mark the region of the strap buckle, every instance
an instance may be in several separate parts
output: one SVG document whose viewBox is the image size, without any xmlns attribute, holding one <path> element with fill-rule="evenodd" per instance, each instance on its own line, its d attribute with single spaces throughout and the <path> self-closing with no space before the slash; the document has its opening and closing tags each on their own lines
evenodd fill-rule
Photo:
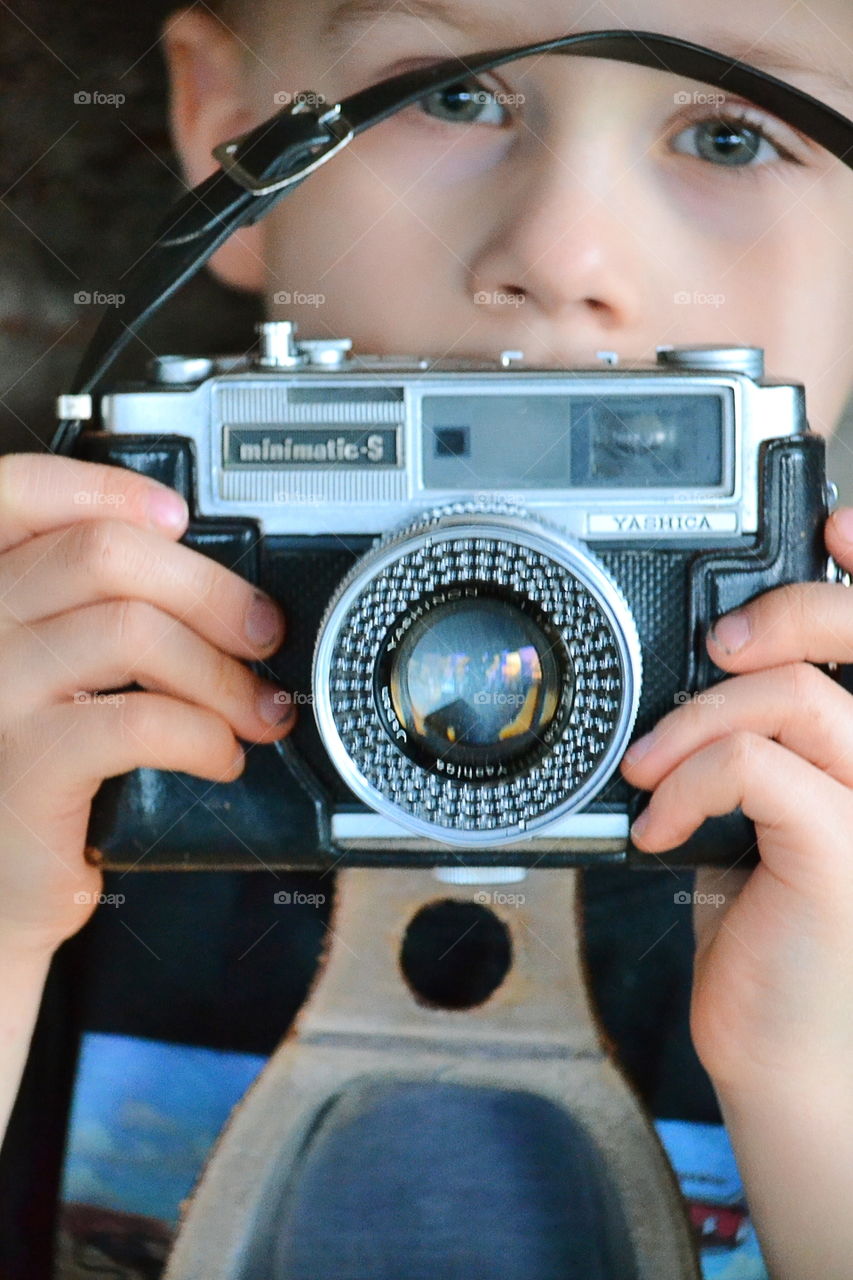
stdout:
<svg viewBox="0 0 853 1280">
<path fill-rule="evenodd" d="M 220 144 L 213 149 L 213 156 L 232 179 L 253 196 L 261 196 L 284 190 L 313 172 L 349 143 L 355 132 L 354 128 L 342 113 L 341 103 L 336 103 L 319 115 L 314 104 L 325 100 L 315 91 L 304 91 L 296 95 L 294 105 L 283 108 L 279 115 L 293 115 L 304 112 L 313 112 L 317 123 L 324 126 L 330 134 L 329 141 L 321 146 L 297 171 L 279 179 L 265 180 L 256 176 L 236 158 L 241 147 L 254 134 L 253 130 Z"/>
</svg>

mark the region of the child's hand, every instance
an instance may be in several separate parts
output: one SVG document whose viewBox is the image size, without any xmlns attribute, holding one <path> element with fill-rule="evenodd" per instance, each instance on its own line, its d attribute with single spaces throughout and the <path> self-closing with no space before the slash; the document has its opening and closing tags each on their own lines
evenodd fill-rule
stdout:
<svg viewBox="0 0 853 1280">
<path fill-rule="evenodd" d="M 709 652 L 720 668 L 739 673 L 712 688 L 723 699 L 691 700 L 666 715 L 653 730 L 653 746 L 636 764 L 623 759 L 621 770 L 632 785 L 655 791 L 648 805 L 649 821 L 634 841 L 645 850 L 662 853 L 686 840 L 708 816 L 725 814 L 739 805 L 755 824 L 761 863 L 751 871 L 704 868 L 697 873 L 694 917 L 697 939 L 690 1028 L 698 1055 L 715 1084 L 735 1090 L 758 1085 L 768 1072 L 788 1073 L 788 1077 L 839 1080 L 853 1059 L 853 698 L 812 663 L 853 661 L 853 591 L 841 584 L 815 583 L 780 587 L 747 604 L 741 611 L 750 623 L 749 637 L 735 653 L 731 636 L 708 637 Z M 837 516 L 826 522 L 826 547 L 843 569 L 853 570 L 853 543 L 842 536 Z M 714 906 L 707 898 L 724 893 L 724 906 Z"/>
<path fill-rule="evenodd" d="M 276 687 L 256 677 L 239 659 L 267 658 L 282 643 L 282 612 L 240 577 L 178 542 L 188 519 L 183 499 L 167 488 L 131 471 L 58 457 L 22 454 L 0 459 L 0 942 L 50 951 L 87 921 L 102 883 L 101 871 L 83 857 L 91 800 L 103 779 L 141 766 L 184 771 L 212 781 L 231 781 L 244 770 L 237 738 L 268 743 L 288 731 L 292 721 L 273 727 L 290 705 L 276 698 Z M 92 698 L 93 693 L 133 683 L 146 691 Z"/>
</svg>

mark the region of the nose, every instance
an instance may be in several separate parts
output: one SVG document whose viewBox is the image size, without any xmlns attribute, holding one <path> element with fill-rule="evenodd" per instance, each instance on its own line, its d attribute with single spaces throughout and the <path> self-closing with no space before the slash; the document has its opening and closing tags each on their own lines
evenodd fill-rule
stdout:
<svg viewBox="0 0 853 1280">
<path fill-rule="evenodd" d="M 649 202 L 640 181 L 614 163 L 604 166 L 599 157 L 605 142 L 599 137 L 597 159 L 565 146 L 559 158 L 552 152 L 538 159 L 535 177 L 528 174 L 511 197 L 504 189 L 500 224 L 470 260 L 470 288 L 482 319 L 509 316 L 558 350 L 582 354 L 596 349 L 606 337 L 612 344 L 617 337 L 636 338 L 648 307 L 656 259 L 654 245 L 643 243 L 640 209 Z"/>
</svg>

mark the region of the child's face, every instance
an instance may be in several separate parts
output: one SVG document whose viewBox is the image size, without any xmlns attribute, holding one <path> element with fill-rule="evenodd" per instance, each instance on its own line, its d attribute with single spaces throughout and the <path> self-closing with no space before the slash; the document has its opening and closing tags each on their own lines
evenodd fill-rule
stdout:
<svg viewBox="0 0 853 1280">
<path fill-rule="evenodd" d="M 530 363 L 590 364 L 601 349 L 618 351 L 623 363 L 652 358 L 659 344 L 707 342 L 763 345 L 769 373 L 806 382 L 812 428 L 828 434 L 836 425 L 853 381 L 853 172 L 760 108 L 746 107 L 747 123 L 721 137 L 710 86 L 613 61 L 547 55 L 515 62 L 480 80 L 486 99 L 451 117 L 459 96 L 438 95 L 360 136 L 260 223 L 220 253 L 217 268 L 231 283 L 264 290 L 270 316 L 297 320 L 301 336 L 349 336 L 357 351 L 479 355 L 520 348 Z M 741 56 L 853 116 L 853 91 L 828 79 L 830 66 L 853 79 L 853 7 L 848 0 L 812 0 L 780 7 L 777 0 L 718 0 L 701 15 L 681 0 L 449 0 L 397 0 L 391 12 L 353 17 L 363 0 L 266 0 L 251 9 L 238 41 L 229 42 L 193 10 L 174 25 L 168 40 L 174 75 L 176 132 L 192 180 L 209 171 L 209 147 L 277 110 L 276 94 L 314 89 L 331 101 L 420 62 L 579 31 L 630 26 L 672 34 Z M 352 16 L 334 39 L 324 35 L 331 16 L 344 9 Z M 728 96 L 721 111 L 738 119 L 745 106 Z M 523 95 L 522 106 L 498 101 L 501 94 Z M 792 44 L 787 56 L 763 48 Z"/>
</svg>

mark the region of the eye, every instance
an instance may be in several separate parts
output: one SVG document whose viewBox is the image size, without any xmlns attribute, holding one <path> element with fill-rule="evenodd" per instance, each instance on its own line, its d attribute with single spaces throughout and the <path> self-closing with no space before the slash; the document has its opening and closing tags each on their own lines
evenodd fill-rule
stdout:
<svg viewBox="0 0 853 1280">
<path fill-rule="evenodd" d="M 501 126 L 509 119 L 509 113 L 505 104 L 511 96 L 498 90 L 489 88 L 480 80 L 472 78 L 433 92 L 424 97 L 419 104 L 422 111 L 432 117 L 446 122 L 473 123 Z"/>
<path fill-rule="evenodd" d="M 760 167 L 781 159 L 800 164 L 799 160 L 772 138 L 764 125 L 743 116 L 716 117 L 696 122 L 680 132 L 671 144 L 675 151 L 701 159 L 720 167 L 735 168 Z"/>
</svg>

